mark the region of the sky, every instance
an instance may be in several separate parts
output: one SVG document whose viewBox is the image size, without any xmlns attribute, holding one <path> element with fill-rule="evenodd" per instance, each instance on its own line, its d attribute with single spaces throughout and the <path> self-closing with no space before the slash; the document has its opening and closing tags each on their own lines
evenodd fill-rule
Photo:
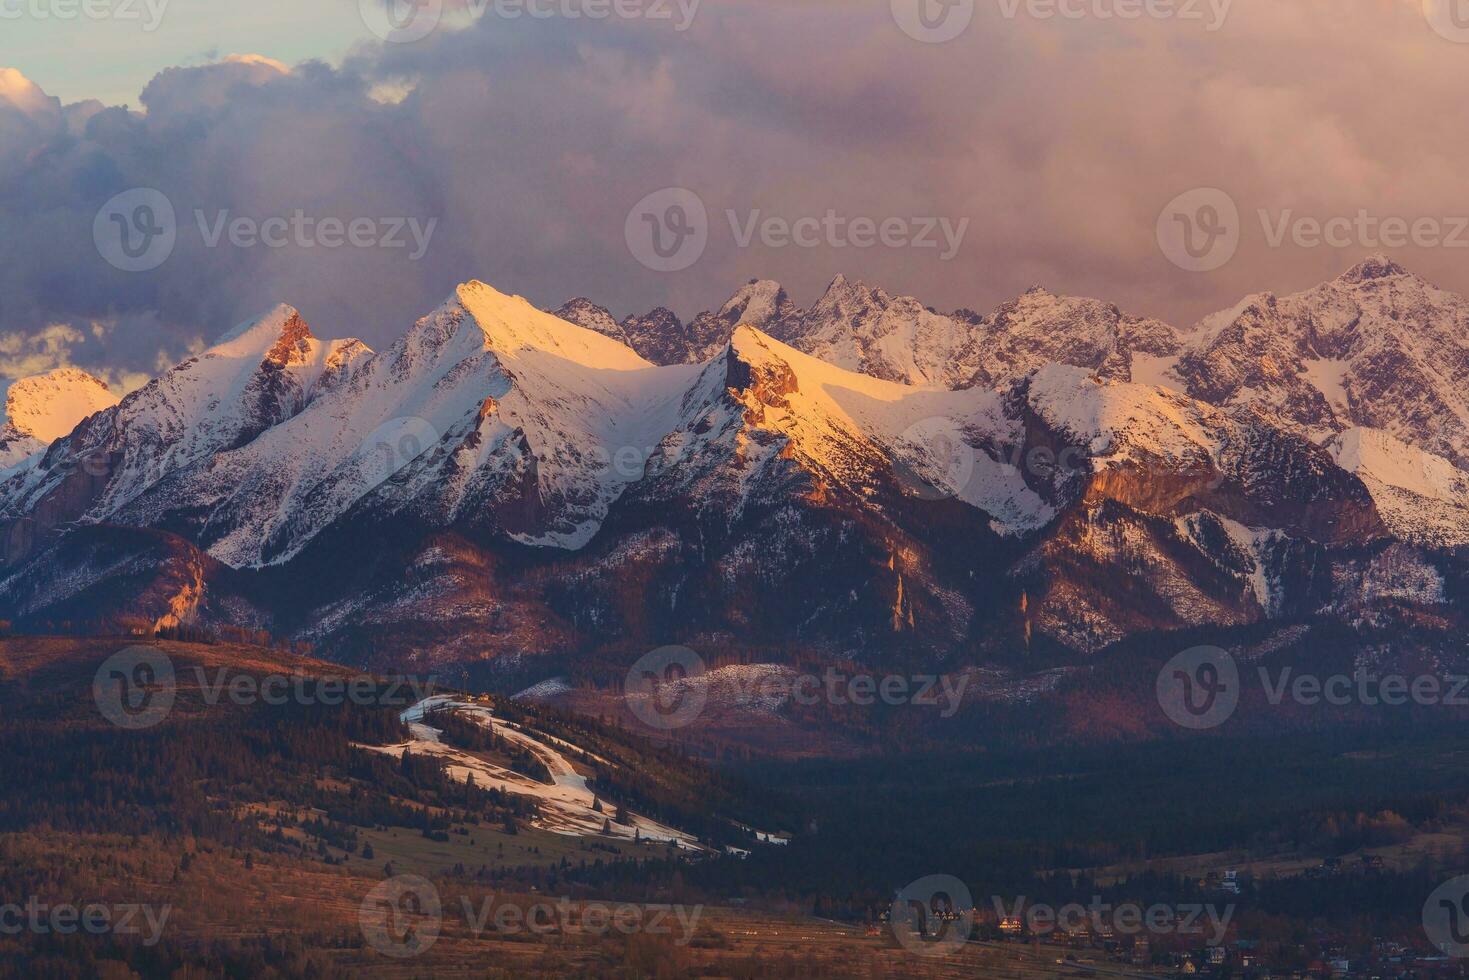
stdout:
<svg viewBox="0 0 1469 980">
<path fill-rule="evenodd" d="M 74 363 L 128 388 L 280 301 L 297 306 L 317 334 L 386 346 L 466 279 L 480 279 L 548 308 L 582 295 L 622 316 L 665 304 L 685 318 L 717 306 L 749 278 L 779 279 L 805 305 L 839 272 L 942 309 L 990 310 L 1033 285 L 1096 298 L 1185 327 L 1256 292 L 1306 289 L 1381 251 L 1443 287 L 1469 293 L 1469 200 L 1462 174 L 1469 147 L 1460 101 L 1469 79 L 1469 2 L 1439 0 L 420 0 L 391 31 L 384 0 L 84 0 L 0 0 L 0 380 Z"/>
</svg>

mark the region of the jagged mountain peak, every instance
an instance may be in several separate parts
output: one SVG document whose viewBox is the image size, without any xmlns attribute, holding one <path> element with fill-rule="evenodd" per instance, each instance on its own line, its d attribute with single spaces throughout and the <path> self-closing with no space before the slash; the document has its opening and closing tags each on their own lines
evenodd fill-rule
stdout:
<svg viewBox="0 0 1469 980">
<path fill-rule="evenodd" d="M 1266 292 L 1248 296 L 1231 309 L 1206 317 L 1190 336 L 1178 370 L 1190 394 L 1220 406 L 1247 408 L 1321 442 L 1351 427 L 1381 429 L 1408 444 L 1446 458 L 1463 467 L 1469 466 L 1469 406 L 1462 394 L 1469 382 L 1469 300 L 1433 286 L 1383 255 L 1373 255 L 1333 280 L 1285 297 Z"/>
<path fill-rule="evenodd" d="M 5 421 L 19 431 L 47 443 L 66 436 L 83 418 L 116 404 L 118 399 L 103 381 L 78 368 L 62 367 L 43 374 L 20 379 L 11 384 L 6 394 Z"/>
<path fill-rule="evenodd" d="M 813 309 L 817 310 L 845 306 L 854 302 L 874 302 L 885 303 L 891 299 L 888 293 L 880 287 L 873 286 L 860 279 L 852 279 L 840 273 L 833 278 Z"/>
<path fill-rule="evenodd" d="M 1337 282 L 1352 284 L 1400 276 L 1411 276 L 1410 272 L 1383 253 L 1378 253 L 1368 257 L 1338 277 Z"/>
<path fill-rule="evenodd" d="M 654 308 L 647 313 L 639 317 L 628 317 L 623 323 L 657 324 L 677 329 L 682 328 L 682 321 L 671 309 L 665 306 L 659 306 Z"/>
<path fill-rule="evenodd" d="M 158 484 L 199 464 L 208 465 L 220 454 L 246 444 L 299 413 L 322 393 L 336 389 L 372 358 L 371 350 L 356 340 L 325 342 L 315 339 L 296 308 L 283 304 L 226 332 L 213 346 L 173 367 L 118 402 L 87 418 L 54 446 L 36 466 L 10 475 L 0 486 L 0 508 L 7 512 L 36 511 L 44 516 L 38 523 L 42 532 L 61 522 L 112 519 Z"/>
<path fill-rule="evenodd" d="M 6 393 L 4 417 L 0 426 L 0 468 L 8 468 L 40 452 L 53 442 L 67 435 L 86 418 L 117 404 L 118 399 L 101 380 L 78 368 L 62 367 L 43 374 L 19 379 L 12 383 Z"/>
<path fill-rule="evenodd" d="M 800 352 L 751 324 L 743 323 L 735 328 L 730 339 L 729 345 L 730 350 L 740 356 L 758 360 L 781 359 L 781 351 L 794 355 Z"/>
<path fill-rule="evenodd" d="M 626 342 L 626 336 L 621 326 L 608 309 L 583 297 L 576 297 L 550 313 L 558 318 L 582 327 L 593 330 L 611 338 Z"/>
<path fill-rule="evenodd" d="M 323 341 L 313 335 L 306 321 L 295 307 L 282 303 L 263 314 L 240 324 L 224 334 L 210 347 L 151 382 L 142 391 L 150 391 L 199 362 L 238 362 L 239 367 L 207 370 L 238 370 L 249 376 L 261 370 L 268 374 L 289 371 L 297 373 L 302 395 L 307 397 L 320 384 L 333 384 L 350 375 L 373 354 L 372 349 L 356 338 Z"/>
<path fill-rule="evenodd" d="M 542 312 L 523 297 L 507 295 L 482 282 L 473 281 L 459 287 L 455 294 L 459 302 L 478 324 L 491 348 L 498 354 L 516 356 L 529 350 L 559 356 L 583 365 L 613 369 L 634 370 L 651 365 L 626 345 L 601 333 Z"/>
<path fill-rule="evenodd" d="M 756 280 L 749 282 L 738 290 L 718 311 L 717 317 L 733 325 L 750 324 L 762 327 L 767 327 L 797 313 L 796 309 L 783 286 L 772 280 Z"/>
<path fill-rule="evenodd" d="M 435 312 L 419 320 L 399 344 L 401 355 L 413 359 L 423 356 L 461 360 L 487 351 L 510 361 L 532 352 L 557 357 L 582 365 L 631 370 L 647 367 L 649 363 L 619 339 L 540 310 L 523 297 L 502 292 L 478 280 L 463 283 Z"/>
<path fill-rule="evenodd" d="M 311 338 L 311 333 L 297 308 L 283 303 L 254 318 L 240 323 L 218 338 L 211 347 L 213 351 L 223 354 L 231 354 L 257 350 L 270 350 L 279 345 L 293 346 L 303 340 Z"/>
</svg>

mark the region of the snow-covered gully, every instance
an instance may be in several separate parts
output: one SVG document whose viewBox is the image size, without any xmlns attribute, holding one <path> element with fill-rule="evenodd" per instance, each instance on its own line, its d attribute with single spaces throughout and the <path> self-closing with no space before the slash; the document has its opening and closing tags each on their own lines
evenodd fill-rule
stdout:
<svg viewBox="0 0 1469 980">
<path fill-rule="evenodd" d="M 610 837 L 645 840 L 691 850 L 705 850 L 696 837 L 640 815 L 628 813 L 628 823 L 615 822 L 615 806 L 604 802 L 605 813 L 594 808 L 598 798 L 584 777 L 557 747 L 507 720 L 496 717 L 488 706 L 437 694 L 410 707 L 402 715 L 413 737 L 409 741 L 391 746 L 366 748 L 400 759 L 405 751 L 444 759 L 450 777 L 466 783 L 472 774 L 477 786 L 533 798 L 539 803 L 539 815 L 532 826 L 569 836 L 603 836 L 604 822 L 610 825 Z M 492 728 L 499 737 L 532 753 L 550 772 L 554 782 L 547 784 L 489 762 L 443 741 L 441 731 L 427 722 L 438 711 L 452 711 L 488 729 Z"/>
</svg>

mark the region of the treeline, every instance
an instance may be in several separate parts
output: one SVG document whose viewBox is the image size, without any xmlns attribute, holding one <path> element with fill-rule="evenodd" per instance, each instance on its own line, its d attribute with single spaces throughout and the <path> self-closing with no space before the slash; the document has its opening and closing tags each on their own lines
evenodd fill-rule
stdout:
<svg viewBox="0 0 1469 980">
<path fill-rule="evenodd" d="M 442 731 L 444 740 L 448 743 L 471 752 L 482 752 L 500 757 L 510 770 L 538 782 L 548 784 L 554 781 L 549 768 L 532 752 L 523 746 L 501 736 L 490 727 L 483 726 L 452 710 L 442 709 L 433 712 L 427 721 Z"/>
<path fill-rule="evenodd" d="M 359 747 L 403 743 L 410 737 L 395 708 L 367 703 L 324 704 L 312 695 L 314 681 L 303 683 L 304 698 L 279 705 L 205 705 L 194 700 L 198 694 L 182 687 L 171 715 L 155 727 L 129 733 L 91 718 L 80 724 L 70 709 L 80 700 L 74 689 L 38 695 L 26 701 L 24 713 L 0 713 L 0 750 L 6 757 L 6 778 L 0 782 L 0 833 L 44 827 L 63 832 L 192 835 L 243 848 L 277 849 L 281 839 L 244 808 L 267 801 L 288 800 L 297 810 L 322 810 L 338 828 L 400 826 L 425 831 L 444 831 L 453 821 L 502 823 L 530 819 L 534 802 L 451 780 L 438 759 L 408 753 L 400 760 Z M 0 697 L 0 706 L 21 703 L 23 691 Z M 333 828 L 332 837 L 350 843 L 348 831 Z"/>
<path fill-rule="evenodd" d="M 285 652 L 304 657 L 314 656 L 314 646 L 308 642 L 286 640 L 267 630 L 221 623 L 207 625 L 185 624 L 157 627 L 149 620 L 126 616 L 111 616 L 97 619 L 45 620 L 27 624 L 25 628 L 17 630 L 12 620 L 0 620 L 0 638 L 21 635 L 40 636 L 91 637 L 133 637 L 142 642 L 152 639 L 207 645 L 240 644 Z"/>
<path fill-rule="evenodd" d="M 1469 773 L 1456 763 L 1469 743 L 1459 734 L 1430 733 L 1365 743 L 1343 734 L 1235 741 L 1216 740 L 1001 754 L 981 751 L 943 756 L 763 764 L 745 770 L 793 799 L 810 820 L 787 846 L 756 846 L 749 857 L 706 861 L 680 870 L 690 885 L 708 892 L 802 905 L 838 917 L 890 901 L 895 890 L 927 874 L 952 875 L 986 896 L 1111 894 L 1083 877 L 1073 883 L 1065 869 L 1143 865 L 1151 859 L 1240 851 L 1258 858 L 1305 853 L 1329 857 L 1441 832 L 1462 835 L 1469 806 Z M 1469 869 L 1469 846 L 1436 853 L 1405 871 L 1375 870 L 1349 860 L 1342 875 L 1313 879 L 1296 876 L 1261 884 L 1251 901 L 1270 914 L 1305 921 L 1324 907 L 1347 908 L 1354 901 L 1381 920 L 1421 910 L 1424 883 Z M 1153 902 L 1202 893 L 1189 879 L 1130 881 Z M 609 867 L 599 877 L 608 881 L 625 872 Z"/>
</svg>

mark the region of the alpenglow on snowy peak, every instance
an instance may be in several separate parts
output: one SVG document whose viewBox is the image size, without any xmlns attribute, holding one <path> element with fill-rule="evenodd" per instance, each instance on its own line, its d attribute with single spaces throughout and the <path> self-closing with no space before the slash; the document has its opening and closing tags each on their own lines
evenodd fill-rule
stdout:
<svg viewBox="0 0 1469 980">
<path fill-rule="evenodd" d="M 1389 264 L 1371 262 L 1298 297 L 1257 296 L 1184 332 L 1096 301 L 1033 290 L 987 315 L 941 313 L 839 277 L 811 310 L 800 310 L 775 282 L 750 282 L 722 308 L 683 325 L 671 314 L 622 321 L 584 300 L 551 315 L 482 283 L 467 283 L 380 353 L 353 341 L 317 341 L 295 309 L 280 306 L 84 422 L 0 482 L 8 567 L 0 578 L 0 616 L 26 624 L 100 618 L 112 626 L 245 623 L 363 660 L 393 642 L 445 661 L 726 635 L 800 648 L 994 658 L 1039 645 L 1053 656 L 1086 656 L 1141 632 L 1356 615 L 1362 604 L 1406 604 L 1448 616 L 1459 546 L 1469 542 L 1469 494 L 1455 433 L 1465 417 L 1453 389 L 1468 358 L 1465 302 Z"/>
<path fill-rule="evenodd" d="M 58 368 L 45 374 L 21 378 L 11 383 L 6 393 L 4 421 L 0 429 L 0 468 L 13 466 L 42 451 L 54 441 L 69 433 L 84 419 L 116 404 L 118 400 L 103 381 L 83 371 L 73 368 Z"/>
</svg>

